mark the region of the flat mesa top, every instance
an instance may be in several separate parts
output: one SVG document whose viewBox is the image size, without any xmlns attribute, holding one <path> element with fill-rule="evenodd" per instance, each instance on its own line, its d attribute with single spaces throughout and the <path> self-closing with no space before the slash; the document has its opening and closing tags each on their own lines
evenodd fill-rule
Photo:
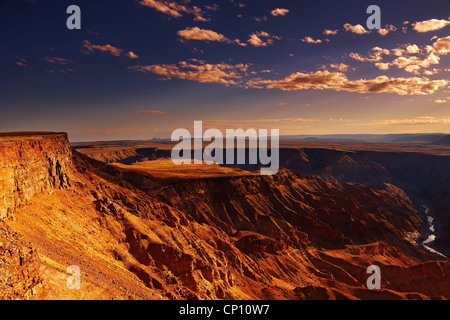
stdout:
<svg viewBox="0 0 450 320">
<path fill-rule="evenodd" d="M 47 136 L 54 136 L 67 135 L 66 133 L 62 132 L 0 132 L 0 139 L 15 138 L 15 139 L 19 138 L 39 138 Z"/>
</svg>

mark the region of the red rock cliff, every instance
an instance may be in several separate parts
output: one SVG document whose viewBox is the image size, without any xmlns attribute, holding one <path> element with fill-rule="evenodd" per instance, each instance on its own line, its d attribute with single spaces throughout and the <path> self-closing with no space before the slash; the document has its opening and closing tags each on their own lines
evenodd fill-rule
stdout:
<svg viewBox="0 0 450 320">
<path fill-rule="evenodd" d="M 72 150 L 67 140 L 67 135 L 63 133 L 58 134 L 31 134 L 23 136 L 13 136 L 5 137 L 0 136 L 0 219 L 6 218 L 12 214 L 17 207 L 25 203 L 32 198 L 35 194 L 45 192 L 52 192 L 53 189 L 64 188 L 70 186 L 69 175 L 72 170 L 71 166 Z"/>
</svg>

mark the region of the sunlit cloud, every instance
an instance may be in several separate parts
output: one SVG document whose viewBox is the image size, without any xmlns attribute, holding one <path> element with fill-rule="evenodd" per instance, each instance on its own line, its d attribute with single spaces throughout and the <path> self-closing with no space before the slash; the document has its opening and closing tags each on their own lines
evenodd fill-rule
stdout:
<svg viewBox="0 0 450 320">
<path fill-rule="evenodd" d="M 446 36 L 448 37 L 438 39 L 433 43 L 433 47 L 439 54 L 446 55 L 450 50 L 450 36 Z"/>
<path fill-rule="evenodd" d="M 345 31 L 354 33 L 359 34 L 366 34 L 371 32 L 369 31 L 367 31 L 363 26 L 359 24 L 355 25 L 351 25 L 350 23 L 347 23 L 343 25 Z"/>
<path fill-rule="evenodd" d="M 72 61 L 64 58 L 56 57 L 48 57 L 48 56 L 44 58 L 45 60 L 46 61 L 50 63 L 57 64 L 67 65 L 68 64 L 72 64 L 76 63 Z"/>
<path fill-rule="evenodd" d="M 419 47 L 415 44 L 411 45 L 408 45 L 406 48 L 406 52 L 411 54 L 415 54 L 420 52 L 420 51 Z"/>
<path fill-rule="evenodd" d="M 355 119 L 337 118 L 329 118 L 325 119 L 311 118 L 262 118 L 264 119 L 226 120 L 221 119 L 219 120 L 207 120 L 203 121 L 203 125 L 204 129 L 210 128 L 214 128 L 225 131 L 227 129 L 267 129 L 268 127 L 277 128 L 281 130 L 305 128 L 310 128 L 317 124 L 340 123 L 353 123 Z"/>
<path fill-rule="evenodd" d="M 330 64 L 330 67 L 337 70 L 342 72 L 346 72 L 349 68 L 350 66 L 346 64 L 342 63 L 337 63 L 333 64 Z"/>
<path fill-rule="evenodd" d="M 85 53 L 91 53 L 97 50 L 98 51 L 102 52 L 109 53 L 114 56 L 119 57 L 125 56 L 129 58 L 134 59 L 138 58 L 138 56 L 132 52 L 131 51 L 127 53 L 123 54 L 124 50 L 113 46 L 109 44 L 103 45 L 97 45 L 91 44 L 88 40 L 84 40 L 83 44 L 83 48 L 86 50 Z"/>
<path fill-rule="evenodd" d="M 322 40 L 318 39 L 316 39 L 316 40 L 309 36 L 307 36 L 300 40 L 303 42 L 317 44 L 322 43 Z"/>
<path fill-rule="evenodd" d="M 385 49 L 378 47 L 373 47 L 371 49 L 368 57 L 364 57 L 362 56 L 358 53 L 350 53 L 349 56 L 354 59 L 363 62 L 378 62 L 382 60 L 383 59 L 382 55 L 389 55 L 390 53 L 389 49 Z"/>
<path fill-rule="evenodd" d="M 426 70 L 422 73 L 425 75 L 433 75 L 441 71 L 441 69 L 434 68 L 430 70 Z"/>
<path fill-rule="evenodd" d="M 204 120 L 203 125 L 204 129 L 213 128 L 225 131 L 228 129 L 241 129 L 245 130 L 250 129 L 267 129 L 268 127 L 280 129 L 298 129 L 304 127 L 311 127 L 311 125 L 319 122 L 322 120 L 310 118 L 268 118 L 266 119 L 257 119 L 235 120 Z"/>
<path fill-rule="evenodd" d="M 57 70 L 62 73 L 66 74 L 70 73 L 74 71 L 72 68 L 65 68 Z"/>
<path fill-rule="evenodd" d="M 185 39 L 190 40 L 199 40 L 212 41 L 224 42 L 228 42 L 232 41 L 223 35 L 211 30 L 202 29 L 197 27 L 192 27 L 194 28 L 187 28 L 183 30 L 178 30 L 177 34 Z"/>
<path fill-rule="evenodd" d="M 198 27 L 194 27 L 190 28 L 189 27 L 185 29 L 177 31 L 177 34 L 181 37 L 186 40 L 190 40 L 211 41 L 229 43 L 235 43 L 245 47 L 246 43 L 241 43 L 238 39 L 232 40 L 223 35 L 212 30 L 202 29 Z"/>
<path fill-rule="evenodd" d="M 438 30 L 450 25 L 450 21 L 442 19 L 441 20 L 437 19 L 431 19 L 429 20 L 428 20 L 417 22 L 413 24 L 413 29 L 418 32 L 420 33 Z"/>
<path fill-rule="evenodd" d="M 385 27 L 378 30 L 378 33 L 383 36 L 387 35 L 389 33 L 397 30 L 397 28 L 395 26 L 391 25 L 386 25 Z"/>
<path fill-rule="evenodd" d="M 422 59 L 415 56 L 407 57 L 398 57 L 388 65 L 394 65 L 399 68 L 403 69 L 407 72 L 418 74 L 419 70 L 422 68 L 428 68 L 432 64 L 439 64 L 440 60 L 438 56 L 431 52 L 426 58 Z"/>
<path fill-rule="evenodd" d="M 273 10 L 272 9 L 271 14 L 274 16 L 285 16 L 288 12 L 289 14 L 289 10 L 287 9 L 281 8 L 277 8 Z"/>
<path fill-rule="evenodd" d="M 275 38 L 277 40 L 281 39 L 280 37 L 271 35 L 266 32 L 262 31 L 258 31 L 260 32 L 255 32 L 251 34 L 250 33 L 250 37 L 247 41 L 247 42 L 256 47 L 264 47 L 272 44 Z"/>
<path fill-rule="evenodd" d="M 410 126 L 423 125 L 443 125 L 450 124 L 450 118 L 446 117 L 439 118 L 431 116 L 422 116 L 424 117 L 420 117 L 405 119 L 393 119 L 377 121 L 374 121 L 373 124 L 378 125 L 406 125 Z"/>
<path fill-rule="evenodd" d="M 135 111 L 135 114 L 152 115 L 163 115 L 167 113 L 165 111 L 155 110 L 138 110 L 140 111 Z"/>
<path fill-rule="evenodd" d="M 425 77 L 421 78 L 416 77 L 408 78 L 390 78 L 386 76 L 380 76 L 373 79 L 367 79 L 349 80 L 346 75 L 340 72 L 330 72 L 326 70 L 307 73 L 296 72 L 280 80 L 250 80 L 247 85 L 254 88 L 279 89 L 285 91 L 307 90 L 310 89 L 322 90 L 327 89 L 337 91 L 342 91 L 364 93 L 395 93 L 399 95 L 427 95 L 435 92 L 448 84 L 448 80 L 431 80 Z"/>
<path fill-rule="evenodd" d="M 254 17 L 254 20 L 258 22 L 266 21 L 268 20 L 267 16 L 262 16 L 264 17 Z"/>
<path fill-rule="evenodd" d="M 336 35 L 338 33 L 339 29 L 332 30 L 328 29 L 325 29 L 323 32 L 324 35 Z"/>
<path fill-rule="evenodd" d="M 161 1 L 153 0 L 142 0 L 138 3 L 144 6 L 152 8 L 162 13 L 174 18 L 178 18 L 182 17 L 184 13 L 193 15 L 195 21 L 199 21 L 206 22 L 210 20 L 210 19 L 204 17 L 204 13 L 200 8 L 196 6 L 190 7 L 180 4 L 174 1 L 160 0 Z"/>
<path fill-rule="evenodd" d="M 27 60 L 23 58 L 19 58 L 19 61 L 15 62 L 15 65 L 22 67 L 26 67 Z"/>
<path fill-rule="evenodd" d="M 205 9 L 212 11 L 219 11 L 220 9 L 219 5 L 218 4 L 215 4 L 211 5 L 207 5 L 203 6 L 205 7 Z"/>
<path fill-rule="evenodd" d="M 127 53 L 127 56 L 131 59 L 137 59 L 139 58 L 138 55 L 137 55 L 131 51 Z"/>
<path fill-rule="evenodd" d="M 445 55 L 450 48 L 450 37 L 437 39 L 432 45 L 419 46 L 415 44 L 408 44 L 390 50 L 377 47 L 372 48 L 368 56 L 364 57 L 358 53 L 350 53 L 349 56 L 354 59 L 363 62 L 373 62 L 378 69 L 383 70 L 387 70 L 394 66 L 407 72 L 417 74 L 419 74 L 422 70 L 424 75 L 430 75 L 435 74 L 437 69 L 427 70 L 426 69 L 432 66 L 440 63 L 440 55 Z M 390 61 L 384 61 L 384 55 L 388 56 L 390 55 L 395 58 Z"/>
<path fill-rule="evenodd" d="M 443 103 L 447 103 L 447 100 L 442 99 L 441 99 L 434 100 L 434 103 L 443 104 Z"/>
<path fill-rule="evenodd" d="M 201 60 L 191 59 L 190 62 L 181 61 L 177 64 L 147 65 L 145 66 L 141 65 L 129 67 L 129 69 L 138 72 L 150 72 L 162 76 L 163 81 L 175 78 L 194 81 L 202 83 L 218 83 L 226 85 L 237 85 L 240 79 L 247 73 L 248 65 L 242 64 L 233 65 L 224 63 L 216 64 L 209 64 Z"/>
</svg>

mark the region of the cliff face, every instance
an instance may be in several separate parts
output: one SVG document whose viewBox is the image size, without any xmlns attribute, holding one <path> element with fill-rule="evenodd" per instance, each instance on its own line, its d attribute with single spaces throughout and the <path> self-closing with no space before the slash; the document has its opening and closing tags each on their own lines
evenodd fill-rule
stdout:
<svg viewBox="0 0 450 320">
<path fill-rule="evenodd" d="M 448 156 L 448 149 L 431 148 L 423 145 L 389 145 L 388 149 L 385 145 L 363 146 L 333 146 L 328 148 L 323 143 L 321 147 L 280 147 L 280 167 L 288 169 L 306 176 L 318 177 L 326 181 L 342 183 L 353 182 L 371 185 L 382 190 L 386 184 L 394 185 L 406 192 L 408 196 L 412 198 L 416 207 L 421 210 L 424 202 L 433 213 L 438 236 L 431 246 L 450 257 L 450 235 L 447 231 L 450 227 L 450 217 L 448 213 L 450 206 L 449 184 L 450 180 L 450 156 Z M 170 156 L 167 150 L 160 150 L 155 147 L 149 148 L 133 148 L 131 143 L 121 147 L 116 143 L 114 143 L 115 153 L 111 154 L 110 149 L 94 144 L 80 150 L 91 157 L 109 162 L 119 162 L 130 165 L 131 162 Z M 256 171 L 260 169 L 257 165 L 240 165 L 231 165 L 229 166 L 251 171 Z M 426 228 L 425 222 L 422 228 Z"/>
<path fill-rule="evenodd" d="M 281 169 L 276 176 L 262 176 L 227 179 L 211 179 L 186 182 L 150 191 L 158 200 L 180 210 L 189 212 L 197 222 L 215 226 L 232 235 L 239 231 L 249 231 L 298 244 L 306 237 L 316 245 L 325 248 L 336 248 L 348 244 L 373 242 L 379 240 L 387 241 L 393 245 L 401 246 L 405 238 L 420 227 L 421 221 L 415 211 L 409 198 L 400 189 L 388 184 L 381 189 L 359 184 L 327 182 L 317 178 L 305 177 L 285 169 Z"/>
<path fill-rule="evenodd" d="M 374 299 L 433 299 L 450 298 L 448 288 L 438 285 L 439 281 L 446 283 L 449 277 L 449 260 L 434 261 L 435 257 L 413 244 L 420 222 L 408 196 L 391 184 L 379 189 L 361 184 L 326 182 L 318 178 L 304 177 L 285 169 L 273 176 L 207 178 L 185 181 L 159 182 L 148 176 L 93 160 L 71 149 L 64 135 L 41 136 L 1 137 L 0 149 L 2 189 L 0 206 L 4 221 L 0 226 L 0 273 L 7 281 L 0 281 L 1 298 L 98 299 Z M 366 289 L 366 268 L 372 264 L 380 265 L 383 274 L 382 289 L 375 291 Z M 68 289 L 66 269 L 72 265 L 80 266 L 81 274 L 81 290 Z M 423 281 L 417 286 L 417 276 Z"/>
<path fill-rule="evenodd" d="M 47 134 L 43 135 L 0 137 L 0 219 L 4 219 L 12 214 L 16 208 L 30 200 L 35 194 L 46 192 L 51 192 L 55 189 L 70 187 L 69 176 L 72 171 L 71 165 L 72 149 L 68 144 L 66 134 Z"/>
<path fill-rule="evenodd" d="M 29 244 L 24 242 L 19 235 L 4 224 L 0 224 L 0 300 L 40 298 L 43 298 L 42 281 L 39 268 L 40 266 L 40 260 L 34 248 Z"/>
</svg>

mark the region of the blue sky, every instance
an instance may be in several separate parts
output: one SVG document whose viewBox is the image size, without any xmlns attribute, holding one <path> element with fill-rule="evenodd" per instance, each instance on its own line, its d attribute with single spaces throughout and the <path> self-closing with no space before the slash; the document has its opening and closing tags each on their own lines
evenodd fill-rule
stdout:
<svg viewBox="0 0 450 320">
<path fill-rule="evenodd" d="M 169 137 L 174 128 L 189 128 L 194 120 L 203 120 L 207 126 L 221 128 L 279 128 L 281 134 L 441 132 L 450 133 L 449 48 L 449 1 L 317 1 L 304 3 L 300 1 L 186 1 L 162 0 L 82 1 L 4 0 L 0 2 L 0 32 L 3 45 L 0 54 L 0 105 L 2 112 L 0 131 L 48 130 L 68 132 L 72 141 L 128 139 L 146 139 L 154 137 Z M 371 3 L 380 6 L 382 31 L 368 30 L 366 9 Z M 68 30 L 66 8 L 73 3 L 81 8 L 81 30 Z"/>
</svg>

